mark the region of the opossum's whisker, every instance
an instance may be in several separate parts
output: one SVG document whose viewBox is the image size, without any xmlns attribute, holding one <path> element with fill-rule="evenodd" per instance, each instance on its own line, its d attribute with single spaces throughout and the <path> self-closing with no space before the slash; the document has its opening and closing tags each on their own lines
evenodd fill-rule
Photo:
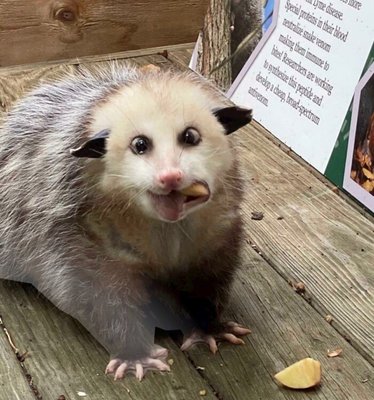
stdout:
<svg viewBox="0 0 374 400">
<path fill-rule="evenodd" d="M 178 227 L 185 236 L 187 238 L 192 242 L 193 242 L 193 240 L 188 234 L 182 226 L 182 224 L 177 224 Z"/>
<path fill-rule="evenodd" d="M 139 131 L 137 126 L 136 125 L 123 108 L 118 105 L 120 104 L 115 104 L 116 107 L 120 115 L 121 115 L 130 122 L 134 129 L 137 134 L 140 134 L 140 131 Z M 126 106 L 127 101 L 124 101 L 124 102 Z M 125 108 L 126 110 L 126 107 Z"/>
<path fill-rule="evenodd" d="M 128 208 L 131 207 L 131 206 L 136 199 L 142 195 L 151 188 L 151 185 L 147 185 L 141 189 L 134 194 L 134 195 L 130 197 L 125 205 L 125 210 L 123 211 L 127 211 Z"/>
<path fill-rule="evenodd" d="M 239 181 L 248 182 L 249 180 L 249 178 L 240 176 L 238 176 L 226 173 L 225 176 L 225 178 L 229 178 L 230 180 L 230 178 L 234 181 Z"/>
<path fill-rule="evenodd" d="M 128 175 L 120 174 L 113 174 L 111 173 L 106 175 L 109 177 L 115 177 L 127 179 L 132 178 Z"/>
<path fill-rule="evenodd" d="M 182 102 L 182 113 L 183 121 L 183 125 L 184 127 L 186 123 L 185 116 L 184 112 L 185 112 L 184 106 L 184 102 Z M 184 150 L 184 146 L 182 146 L 178 159 L 180 162 L 182 154 Z"/>
<path fill-rule="evenodd" d="M 222 150 L 220 149 L 215 149 L 213 150 L 209 150 L 207 155 L 206 158 L 208 160 L 214 157 L 218 157 L 222 155 L 224 155 L 231 152 L 233 150 L 229 149 Z"/>
<path fill-rule="evenodd" d="M 235 185 L 229 182 L 223 178 L 218 178 L 218 179 L 222 184 L 222 185 L 226 190 L 228 186 L 231 189 L 240 191 L 244 193 L 245 191 L 246 190 L 241 187 L 235 186 Z"/>
</svg>

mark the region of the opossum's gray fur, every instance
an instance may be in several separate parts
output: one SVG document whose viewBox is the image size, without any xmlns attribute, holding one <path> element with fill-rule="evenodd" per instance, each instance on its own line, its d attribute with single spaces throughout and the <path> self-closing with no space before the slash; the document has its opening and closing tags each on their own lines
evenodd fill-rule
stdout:
<svg viewBox="0 0 374 400">
<path fill-rule="evenodd" d="M 135 68 L 118 68 L 115 63 L 108 68 L 99 68 L 93 73 L 81 68 L 80 74 L 66 77 L 60 81 L 43 85 L 28 95 L 13 108 L 0 132 L 0 264 L 0 277 L 31 283 L 62 309 L 82 321 L 86 327 L 114 352 L 113 346 L 105 340 L 105 331 L 120 339 L 118 346 L 124 335 L 123 328 L 131 329 L 131 325 L 120 320 L 127 318 L 128 305 L 122 304 L 122 314 L 108 315 L 109 308 L 105 306 L 109 300 L 114 311 L 124 297 L 117 292 L 126 291 L 127 280 L 123 280 L 123 285 L 114 289 L 95 302 L 97 306 L 102 304 L 105 308 L 107 325 L 103 325 L 99 331 L 89 323 L 95 324 L 93 313 L 100 313 L 100 309 L 90 310 L 90 302 L 79 297 L 87 296 L 92 288 L 84 286 L 91 281 L 100 282 L 100 270 L 90 269 L 88 263 L 92 263 L 92 267 L 101 261 L 107 264 L 108 260 L 101 260 L 90 242 L 83 236 L 75 218 L 80 205 L 84 203 L 87 193 L 87 188 L 81 174 L 82 161 L 69 155 L 69 150 L 78 146 L 86 132 L 88 119 L 94 105 L 106 98 L 108 94 L 120 87 L 141 79 Z M 118 276 L 115 272 L 112 279 L 117 280 Z M 104 314 L 97 318 L 104 321 Z M 82 249 L 86 249 L 86 254 L 82 255 Z M 79 305 L 89 307 L 79 309 Z"/>
<path fill-rule="evenodd" d="M 0 132 L 0 278 L 12 279 L 31 283 L 57 306 L 77 319 L 114 355 L 132 359 L 149 354 L 149 346 L 153 343 L 154 313 L 167 317 L 166 326 L 174 317 L 168 308 L 170 303 L 158 303 L 159 295 L 154 296 L 151 309 L 144 304 L 150 295 L 144 288 L 150 286 L 157 292 L 157 285 L 152 281 L 141 281 L 118 260 L 112 259 L 91 242 L 80 225 L 79 215 L 89 202 L 101 200 L 92 198 L 92 182 L 84 179 L 82 160 L 71 156 L 68 150 L 78 147 L 88 134 L 87 129 L 93 108 L 119 88 L 143 79 L 135 68 L 112 66 L 99 69 L 93 73 L 83 69 L 76 75 L 67 77 L 57 82 L 44 84 L 29 94 L 13 108 Z M 222 287 L 225 291 L 235 271 L 237 247 L 240 235 L 240 223 L 233 219 L 232 228 L 228 233 L 227 247 L 221 249 L 215 261 L 203 260 L 214 275 L 206 274 L 198 278 L 202 287 L 206 284 L 210 291 L 209 296 L 218 297 Z M 176 277 L 173 284 L 186 278 Z M 226 296 L 222 295 L 221 304 Z M 191 279 L 191 288 L 195 286 Z"/>
</svg>

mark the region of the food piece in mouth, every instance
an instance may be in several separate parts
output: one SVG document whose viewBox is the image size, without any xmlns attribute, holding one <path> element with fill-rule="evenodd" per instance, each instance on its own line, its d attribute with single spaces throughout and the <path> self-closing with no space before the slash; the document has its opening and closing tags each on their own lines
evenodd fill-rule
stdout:
<svg viewBox="0 0 374 400">
<path fill-rule="evenodd" d="M 208 196 L 209 192 L 208 187 L 201 183 L 193 183 L 193 184 L 181 190 L 180 189 L 180 193 L 186 196 L 191 197 L 195 197 Z"/>
<path fill-rule="evenodd" d="M 196 182 L 188 187 L 178 191 L 172 191 L 166 195 L 161 195 L 151 194 L 154 206 L 160 216 L 164 219 L 171 221 L 177 220 L 183 216 L 185 212 L 194 207 L 207 201 L 211 195 L 208 186 L 204 183 Z"/>
</svg>

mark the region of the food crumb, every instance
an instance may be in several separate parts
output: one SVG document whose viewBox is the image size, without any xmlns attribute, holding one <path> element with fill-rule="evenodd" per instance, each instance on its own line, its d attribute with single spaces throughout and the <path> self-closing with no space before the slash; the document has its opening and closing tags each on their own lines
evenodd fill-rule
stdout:
<svg viewBox="0 0 374 400">
<path fill-rule="evenodd" d="M 252 216 L 251 214 L 251 219 L 254 220 L 262 220 L 264 217 L 264 213 L 259 211 L 255 211 L 251 212 Z"/>
<path fill-rule="evenodd" d="M 86 393 L 82 391 L 78 391 L 77 394 L 79 397 L 85 397 L 88 395 Z"/>
<path fill-rule="evenodd" d="M 328 350 L 327 355 L 329 358 L 332 358 L 340 356 L 340 354 L 341 354 L 343 350 L 340 348 L 330 351 L 331 350 Z"/>
<path fill-rule="evenodd" d="M 333 322 L 333 317 L 330 315 L 326 315 L 324 319 L 329 323 L 331 324 L 332 320 Z"/>
<path fill-rule="evenodd" d="M 306 288 L 304 283 L 303 282 L 299 282 L 294 285 L 294 289 L 296 292 L 297 293 L 305 293 Z"/>
<path fill-rule="evenodd" d="M 174 360 L 172 359 L 170 359 L 167 361 L 170 366 L 172 366 L 174 364 Z"/>
<path fill-rule="evenodd" d="M 199 393 L 200 396 L 206 396 L 207 392 L 205 389 L 204 390 L 200 390 Z"/>
<path fill-rule="evenodd" d="M 196 369 L 199 370 L 200 370 L 204 371 L 205 369 L 205 367 L 200 366 L 196 366 Z"/>
</svg>

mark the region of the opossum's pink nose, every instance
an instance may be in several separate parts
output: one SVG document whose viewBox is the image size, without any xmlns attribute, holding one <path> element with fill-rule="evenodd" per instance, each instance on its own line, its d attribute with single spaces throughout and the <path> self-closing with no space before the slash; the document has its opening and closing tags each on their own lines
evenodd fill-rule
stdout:
<svg viewBox="0 0 374 400">
<path fill-rule="evenodd" d="M 173 190 L 178 188 L 182 180 L 183 176 L 183 174 L 181 170 L 177 169 L 168 169 L 158 174 L 157 178 L 157 182 L 160 187 L 167 190 Z"/>
</svg>

